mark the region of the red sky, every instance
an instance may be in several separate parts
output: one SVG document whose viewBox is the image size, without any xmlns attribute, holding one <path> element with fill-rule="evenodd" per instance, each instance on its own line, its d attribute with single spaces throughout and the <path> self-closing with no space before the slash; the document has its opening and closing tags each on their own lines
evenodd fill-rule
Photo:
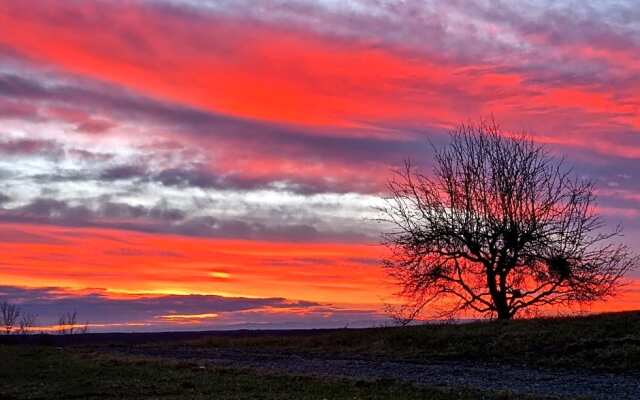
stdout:
<svg viewBox="0 0 640 400">
<path fill-rule="evenodd" d="M 599 206 L 609 224 L 623 223 L 628 244 L 640 247 L 640 175 L 640 31 L 635 23 L 640 16 L 632 1 L 597 6 L 571 2 L 465 2 L 330 0 L 247 1 L 18 1 L 0 0 L 0 242 L 4 255 L 0 272 L 0 295 L 38 311 L 45 320 L 72 306 L 102 329 L 165 329 L 190 327 L 367 325 L 384 321 L 384 303 L 393 302 L 393 286 L 380 267 L 379 225 L 371 221 L 391 168 L 410 156 L 426 168 L 430 166 L 429 142 L 444 143 L 447 130 L 458 123 L 492 114 L 509 131 L 525 131 L 576 166 L 577 172 L 598 182 Z M 600 310 L 639 308 L 636 283 L 619 298 L 594 308 Z"/>
</svg>

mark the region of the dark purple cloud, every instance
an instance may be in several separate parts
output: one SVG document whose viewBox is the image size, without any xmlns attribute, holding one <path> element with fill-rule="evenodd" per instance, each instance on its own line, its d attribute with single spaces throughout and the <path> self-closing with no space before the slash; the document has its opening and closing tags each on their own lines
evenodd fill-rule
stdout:
<svg viewBox="0 0 640 400">
<path fill-rule="evenodd" d="M 246 328 L 259 323 L 262 328 L 276 328 L 291 327 L 302 322 L 305 326 L 326 327 L 344 326 L 349 324 L 370 326 L 382 320 L 382 316 L 372 311 L 352 309 L 344 309 L 314 302 L 290 300 L 282 298 L 260 298 L 226 297 L 214 295 L 125 295 L 113 296 L 101 289 L 90 289 L 78 292 L 56 287 L 26 288 L 11 286 L 0 286 L 0 302 L 5 301 L 18 304 L 22 312 L 36 314 L 39 326 L 54 325 L 62 314 L 77 311 L 78 323 L 82 324 L 88 322 L 92 331 L 146 330 L 151 331 L 155 330 L 180 329 L 180 324 L 191 315 L 195 315 L 190 324 L 182 329 L 207 329 Z M 307 317 L 297 318 L 285 312 L 290 309 L 306 311 Z M 217 315 L 201 321 L 197 321 L 198 314 L 213 314 Z M 125 323 L 145 324 L 141 326 L 126 326 Z M 277 315 L 280 309 L 283 315 Z"/>
<path fill-rule="evenodd" d="M 59 142 L 52 140 L 28 139 L 11 139 L 9 140 L 0 141 L 0 154 L 11 156 L 25 156 L 44 155 L 53 158 L 61 158 L 64 154 L 64 148 Z"/>
<path fill-rule="evenodd" d="M 267 307 L 277 308 L 300 307 L 305 308 L 317 306 L 317 303 L 301 301 L 291 301 L 281 298 L 256 298 L 226 297 L 211 295 L 174 295 L 154 296 L 123 298 L 112 298 L 102 290 L 97 289 L 87 294 L 80 294 L 60 288 L 24 288 L 9 286 L 0 286 L 0 302 L 7 301 L 18 304 L 27 312 L 36 313 L 44 321 L 54 323 L 56 318 L 64 312 L 77 311 L 81 318 L 97 323 L 140 321 L 152 320 L 164 315 L 177 314 L 191 314 L 218 313 L 242 311 Z"/>
<path fill-rule="evenodd" d="M 66 242 L 61 238 L 48 235 L 37 234 L 32 232 L 25 231 L 18 228 L 4 225 L 0 231 L 0 243 L 13 243 L 28 244 L 32 243 L 41 244 L 65 244 Z"/>
</svg>

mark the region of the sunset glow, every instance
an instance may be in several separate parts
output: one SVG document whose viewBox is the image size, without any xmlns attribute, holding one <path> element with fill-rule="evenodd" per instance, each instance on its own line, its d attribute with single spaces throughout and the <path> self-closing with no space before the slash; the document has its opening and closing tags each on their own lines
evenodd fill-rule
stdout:
<svg viewBox="0 0 640 400">
<path fill-rule="evenodd" d="M 444 144 L 448 130 L 460 122 L 492 115 L 509 133 L 524 131 L 575 166 L 577 173 L 597 181 L 598 209 L 610 226 L 622 223 L 628 246 L 640 250 L 640 29 L 636 4 L 632 1 L 588 6 L 573 2 L 508 2 L 496 11 L 491 2 L 442 2 L 290 0 L 284 1 L 217 0 L 39 1 L 0 0 L 0 298 L 18 302 L 26 311 L 37 313 L 43 330 L 55 330 L 59 313 L 77 310 L 80 322 L 94 331 L 370 326 L 390 321 L 384 307 L 397 303 L 395 284 L 380 265 L 386 251 L 380 243 L 381 224 L 375 221 L 392 169 L 410 157 L 426 170 L 431 166 L 431 144 Z M 640 275 L 635 271 L 619 296 L 585 311 L 640 309 Z"/>
</svg>

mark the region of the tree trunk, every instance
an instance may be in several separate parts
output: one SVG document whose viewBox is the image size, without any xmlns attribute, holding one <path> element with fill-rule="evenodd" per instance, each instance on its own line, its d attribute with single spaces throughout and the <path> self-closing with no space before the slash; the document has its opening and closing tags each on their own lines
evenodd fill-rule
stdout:
<svg viewBox="0 0 640 400">
<path fill-rule="evenodd" d="M 493 296 L 493 301 L 496 311 L 499 320 L 509 320 L 512 318 L 512 314 L 507 302 L 505 294 L 501 291 L 497 291 L 495 296 Z"/>
<path fill-rule="evenodd" d="M 512 314 L 510 312 L 507 307 L 497 307 L 498 320 L 509 320 L 512 318 Z"/>
<path fill-rule="evenodd" d="M 499 289 L 496 280 L 496 276 L 495 271 L 493 265 L 485 264 L 487 279 L 487 283 L 492 300 L 499 320 L 507 320 L 511 319 L 512 315 L 508 306 L 506 296 L 504 291 Z"/>
</svg>

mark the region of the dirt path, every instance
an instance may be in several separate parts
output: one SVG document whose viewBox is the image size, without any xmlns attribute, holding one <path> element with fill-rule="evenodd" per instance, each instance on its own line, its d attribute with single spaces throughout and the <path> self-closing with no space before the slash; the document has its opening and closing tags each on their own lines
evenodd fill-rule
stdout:
<svg viewBox="0 0 640 400">
<path fill-rule="evenodd" d="M 482 390 L 510 390 L 517 393 L 555 396 L 584 397 L 595 399 L 640 400 L 640 375 L 599 373 L 582 371 L 537 369 L 518 366 L 508 366 L 497 364 L 451 361 L 439 361 L 426 364 L 401 361 L 392 361 L 334 357 L 322 357 L 293 353 L 287 353 L 268 351 L 252 351 L 237 349 L 202 349 L 187 347 L 174 348 L 158 347 L 118 347 L 108 350 L 130 354 L 192 361 L 210 365 L 234 367 L 247 367 L 274 372 L 318 376 L 339 377 L 368 380 L 377 379 L 394 379 L 422 385 L 459 387 L 465 386 Z"/>
</svg>

